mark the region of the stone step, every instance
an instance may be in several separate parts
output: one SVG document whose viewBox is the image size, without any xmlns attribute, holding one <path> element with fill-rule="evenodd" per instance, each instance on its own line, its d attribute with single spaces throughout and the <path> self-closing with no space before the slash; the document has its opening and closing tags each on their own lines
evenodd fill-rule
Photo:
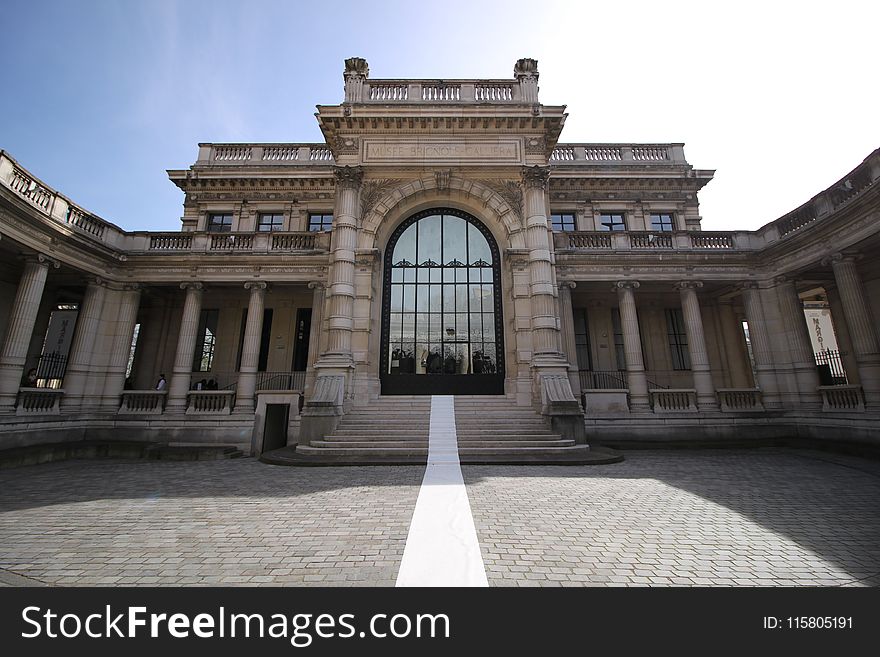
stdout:
<svg viewBox="0 0 880 657">
<path fill-rule="evenodd" d="M 405 449 L 428 448 L 428 441 L 391 441 L 364 439 L 360 440 L 349 440 L 339 441 L 332 437 L 322 441 L 313 441 L 311 446 L 321 448 L 333 448 L 348 449 L 352 448 L 381 449 L 389 448 L 394 449 Z M 459 443 L 459 449 L 495 448 L 503 448 L 513 451 L 525 448 L 548 447 L 556 448 L 574 446 L 575 442 L 571 439 L 557 439 L 552 441 L 540 440 L 529 441 L 516 438 L 509 441 L 497 441 L 493 440 L 471 441 L 464 443 Z"/>
<path fill-rule="evenodd" d="M 557 440 L 562 439 L 561 435 L 549 433 L 545 434 L 537 434 L 515 433 L 508 432 L 500 433 L 494 433 L 486 432 L 484 433 L 473 433 L 464 435 L 458 434 L 457 438 L 460 444 L 466 442 L 470 442 L 476 440 L 505 440 L 516 441 L 520 440 L 539 441 Z"/>
<path fill-rule="evenodd" d="M 585 445 L 574 445 L 527 447 L 500 444 L 489 447 L 473 447 L 459 448 L 459 453 L 461 457 L 480 455 L 504 456 L 514 459 L 519 456 L 527 458 L 543 455 L 589 452 L 589 447 Z M 324 446 L 316 447 L 299 445 L 295 450 L 301 454 L 315 456 L 416 456 L 426 456 L 428 452 L 427 445 L 420 447 L 377 447 L 373 446 L 365 447 L 336 447 Z"/>
</svg>

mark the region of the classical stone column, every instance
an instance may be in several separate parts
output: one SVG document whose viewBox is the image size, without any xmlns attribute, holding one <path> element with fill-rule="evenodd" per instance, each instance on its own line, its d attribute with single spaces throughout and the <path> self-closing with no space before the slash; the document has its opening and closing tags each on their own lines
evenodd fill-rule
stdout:
<svg viewBox="0 0 880 657">
<path fill-rule="evenodd" d="M 27 355 L 50 265 L 60 265 L 41 254 L 33 258 L 26 260 L 11 310 L 9 314 L 7 330 L 0 355 L 0 413 L 13 413 L 18 391 L 22 382 Z"/>
<path fill-rule="evenodd" d="M 187 405 L 187 395 L 190 388 L 194 351 L 198 336 L 203 286 L 201 282 L 184 282 L 179 286 L 186 291 L 184 306 L 179 329 L 176 353 L 168 394 L 166 408 L 166 413 L 185 413 Z"/>
<path fill-rule="evenodd" d="M 838 254 L 830 258 L 850 338 L 857 363 L 860 381 L 864 392 L 866 405 L 871 408 L 880 407 L 880 343 L 876 326 L 872 319 L 864 288 L 853 257 Z"/>
<path fill-rule="evenodd" d="M 752 373 L 743 337 L 742 325 L 734 311 L 733 303 L 729 301 L 718 303 L 719 319 L 722 337 L 724 341 L 724 349 L 730 381 L 730 387 L 737 388 L 746 388 L 752 385 Z"/>
<path fill-rule="evenodd" d="M 529 250 L 529 267 L 533 341 L 533 361 L 549 360 L 555 365 L 563 365 L 565 360 L 559 348 L 560 341 L 557 321 L 547 220 L 546 204 L 544 192 L 549 176 L 549 167 L 526 167 L 523 172 L 524 200 L 526 215 L 526 243 Z"/>
<path fill-rule="evenodd" d="M 576 287 L 576 283 L 572 281 L 568 281 L 558 284 L 559 292 L 558 301 L 563 349 L 569 365 L 569 377 L 573 391 L 579 391 L 580 382 L 578 376 L 579 365 L 577 357 L 577 350 L 571 294 L 571 290 Z"/>
<path fill-rule="evenodd" d="M 100 334 L 103 308 L 107 292 L 106 282 L 97 278 L 90 281 L 86 287 L 83 301 L 80 307 L 63 381 L 64 394 L 61 401 L 62 410 L 77 410 L 82 407 L 86 396 L 86 387 L 92 374 L 96 343 Z"/>
<path fill-rule="evenodd" d="M 236 391 L 235 413 L 254 413 L 255 404 L 254 400 L 264 311 L 264 301 L 267 284 L 261 281 L 252 281 L 244 284 L 245 289 L 250 290 L 250 295 Z"/>
<path fill-rule="evenodd" d="M 313 289 L 313 296 L 311 322 L 309 338 L 309 348 L 307 360 L 306 376 L 304 386 L 304 393 L 311 391 L 314 383 L 315 375 L 314 365 L 320 352 L 320 340 L 323 332 L 322 328 L 325 297 L 325 286 L 323 282 L 313 281 L 308 284 L 309 289 Z"/>
<path fill-rule="evenodd" d="M 749 329 L 749 336 L 755 367 L 756 386 L 761 390 L 763 403 L 766 408 L 777 408 L 781 406 L 781 402 L 773 364 L 772 350 L 761 303 L 760 292 L 757 283 L 749 282 L 741 285 L 744 307 Z"/>
<path fill-rule="evenodd" d="M 697 403 L 700 410 L 717 410 L 719 405 L 716 397 L 706 345 L 700 305 L 696 290 L 704 285 L 699 281 L 681 281 L 675 285 L 680 294 L 682 311 L 688 340 L 688 345 L 694 388 L 696 389 Z"/>
<path fill-rule="evenodd" d="M 137 284 L 126 284 L 120 294 L 120 300 L 117 317 L 115 321 L 115 328 L 101 405 L 103 411 L 114 412 L 119 408 L 120 396 L 124 387 L 126 369 L 131 350 L 131 343 L 136 322 L 141 294 L 141 287 Z"/>
<path fill-rule="evenodd" d="M 641 342 L 634 292 L 641 285 L 636 281 L 618 281 L 616 285 L 623 338 L 630 402 L 630 410 L 634 412 L 650 412 L 650 401 L 647 382 L 642 353 Z"/>
<path fill-rule="evenodd" d="M 776 281 L 781 314 L 788 335 L 789 352 L 798 388 L 801 405 L 820 409 L 822 402 L 818 389 L 820 382 L 804 312 L 803 303 L 798 294 L 794 281 L 786 277 L 778 277 Z"/>
<path fill-rule="evenodd" d="M 330 269 L 328 285 L 329 306 L 328 327 L 328 346 L 321 359 L 324 365 L 348 368 L 353 365 L 351 347 L 353 320 L 355 261 L 355 252 L 357 245 L 358 196 L 363 174 L 361 167 L 346 167 L 335 168 L 337 189 L 332 240 L 332 264 Z"/>
</svg>

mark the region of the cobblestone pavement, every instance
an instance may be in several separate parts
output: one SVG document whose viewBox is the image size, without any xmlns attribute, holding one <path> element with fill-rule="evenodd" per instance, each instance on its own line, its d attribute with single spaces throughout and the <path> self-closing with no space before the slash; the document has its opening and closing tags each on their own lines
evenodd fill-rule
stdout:
<svg viewBox="0 0 880 657">
<path fill-rule="evenodd" d="M 605 466 L 462 466 L 490 585 L 731 585 L 880 585 L 880 463 L 812 452 L 766 451 L 675 451 L 629 452 L 624 463 Z M 424 469 L 420 467 L 302 468 L 267 466 L 252 459 L 188 463 L 76 461 L 0 470 L 0 582 L 63 585 L 394 585 Z"/>
<path fill-rule="evenodd" d="M 623 464 L 573 469 L 555 467 L 463 467 L 490 585 L 523 586 L 715 586 L 880 585 L 880 466 L 875 462 L 814 452 L 777 451 L 673 451 L 629 452 Z"/>
<path fill-rule="evenodd" d="M 422 467 L 302 468 L 269 466 L 251 459 L 198 462 L 142 462 L 72 461 L 0 471 L 0 566 L 7 574 L 6 583 L 17 584 L 16 575 L 55 585 L 394 585 L 423 473 Z"/>
</svg>

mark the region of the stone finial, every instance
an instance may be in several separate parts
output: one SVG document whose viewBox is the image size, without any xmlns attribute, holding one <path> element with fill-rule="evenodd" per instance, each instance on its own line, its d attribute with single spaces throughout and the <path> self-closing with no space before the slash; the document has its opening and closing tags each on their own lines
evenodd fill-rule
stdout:
<svg viewBox="0 0 880 657">
<path fill-rule="evenodd" d="M 536 82 L 539 76 L 538 69 L 538 63 L 536 59 L 528 58 L 522 58 L 516 61 L 514 69 L 514 76 L 517 80 L 521 80 L 523 78 L 533 78 Z"/>
<path fill-rule="evenodd" d="M 363 78 L 367 78 L 369 75 L 369 69 L 367 61 L 365 59 L 357 57 L 353 57 L 345 59 L 345 66 L 344 75 L 347 79 L 348 76 L 357 76 Z"/>
<path fill-rule="evenodd" d="M 353 103 L 361 102 L 363 98 L 363 89 L 365 81 L 368 77 L 369 73 L 369 68 L 365 59 L 354 57 L 345 60 L 345 69 L 343 75 L 344 80 L 345 102 L 349 103 Z"/>
</svg>

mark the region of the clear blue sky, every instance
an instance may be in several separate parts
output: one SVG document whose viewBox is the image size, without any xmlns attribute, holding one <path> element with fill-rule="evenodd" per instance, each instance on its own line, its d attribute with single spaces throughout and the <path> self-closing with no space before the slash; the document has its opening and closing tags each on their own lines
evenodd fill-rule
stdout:
<svg viewBox="0 0 880 657">
<path fill-rule="evenodd" d="M 695 167 L 717 169 L 716 178 L 701 195 L 705 229 L 754 228 L 783 214 L 839 178 L 880 145 L 876 59 L 878 3 L 849 1 L 831 3 L 741 2 L 718 9 L 709 2 L 491 2 L 448 0 L 438 3 L 341 1 L 321 3 L 266 0 L 144 0 L 4 0 L 0 68 L 0 146 L 43 180 L 89 210 L 127 229 L 178 230 L 183 195 L 167 180 L 165 169 L 188 167 L 196 158 L 198 141 L 321 141 L 313 106 L 341 102 L 343 58 L 365 56 L 375 78 L 510 78 L 515 60 L 526 56 L 539 59 L 541 99 L 546 104 L 567 104 L 570 115 L 561 141 L 685 142 L 688 159 Z"/>
</svg>

